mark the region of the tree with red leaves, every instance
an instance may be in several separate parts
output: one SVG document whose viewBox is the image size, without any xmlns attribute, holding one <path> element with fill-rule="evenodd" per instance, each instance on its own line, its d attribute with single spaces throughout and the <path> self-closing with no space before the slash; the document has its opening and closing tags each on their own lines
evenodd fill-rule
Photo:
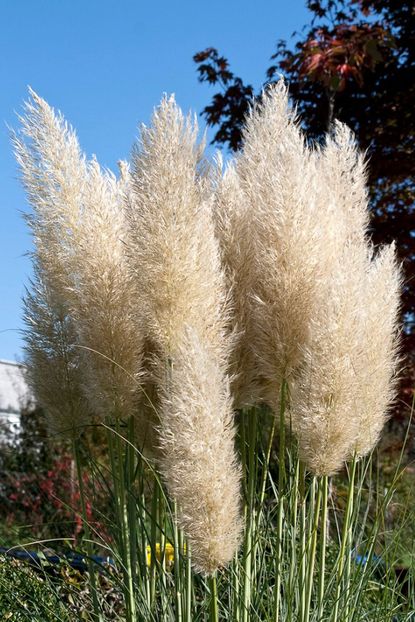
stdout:
<svg viewBox="0 0 415 622">
<path fill-rule="evenodd" d="M 279 41 L 266 75 L 266 85 L 276 80 L 279 75 L 285 75 L 309 139 L 319 140 L 336 118 L 346 123 L 353 129 L 362 148 L 367 151 L 369 188 L 372 214 L 372 236 L 376 245 L 396 239 L 399 253 L 405 267 L 406 280 L 403 298 L 404 342 L 407 364 L 403 380 L 401 396 L 405 402 L 411 401 L 415 367 L 415 133 L 415 6 L 413 0 L 307 0 L 312 17 L 308 30 L 291 49 L 285 41 Z M 243 120 L 255 95 L 255 89 L 233 74 L 226 58 L 212 47 L 193 56 L 198 66 L 199 80 L 221 88 L 202 112 L 209 124 L 217 129 L 213 142 L 237 151 L 241 145 Z M 398 408 L 397 415 L 407 412 L 407 408 Z M 261 98 L 261 90 L 255 96 Z"/>
</svg>

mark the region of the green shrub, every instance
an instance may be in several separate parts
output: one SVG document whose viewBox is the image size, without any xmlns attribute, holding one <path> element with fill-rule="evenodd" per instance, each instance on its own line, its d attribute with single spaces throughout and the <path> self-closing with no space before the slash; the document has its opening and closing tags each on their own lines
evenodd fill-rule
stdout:
<svg viewBox="0 0 415 622">
<path fill-rule="evenodd" d="M 56 585 L 42 572 L 36 572 L 29 566 L 15 560 L 0 556 L 0 619 L 5 621 L 16 622 L 73 622 L 74 618 L 62 602 Z"/>
</svg>

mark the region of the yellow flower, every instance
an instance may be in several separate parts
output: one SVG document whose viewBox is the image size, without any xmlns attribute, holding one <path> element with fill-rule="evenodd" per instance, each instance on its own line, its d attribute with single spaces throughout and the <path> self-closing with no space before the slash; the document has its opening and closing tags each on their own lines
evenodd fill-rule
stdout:
<svg viewBox="0 0 415 622">
<path fill-rule="evenodd" d="M 174 561 L 174 547 L 170 543 L 166 543 L 163 548 L 162 548 L 160 543 L 155 543 L 155 549 L 156 559 L 161 563 L 163 560 L 163 555 L 167 565 L 172 565 Z M 151 564 L 151 554 L 152 552 L 150 544 L 146 548 L 147 561 L 147 565 L 150 566 Z"/>
</svg>

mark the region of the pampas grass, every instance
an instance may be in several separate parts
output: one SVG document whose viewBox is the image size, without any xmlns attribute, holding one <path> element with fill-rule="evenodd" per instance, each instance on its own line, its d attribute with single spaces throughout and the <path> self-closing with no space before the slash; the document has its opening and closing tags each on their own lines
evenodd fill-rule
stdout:
<svg viewBox="0 0 415 622">
<path fill-rule="evenodd" d="M 289 105 L 287 88 L 281 81 L 276 87 L 265 92 L 260 104 L 254 106 L 246 122 L 242 152 L 236 160 L 236 168 L 242 193 L 248 203 L 249 217 L 245 217 L 244 234 L 240 241 L 251 268 L 243 287 L 247 290 L 248 322 L 258 374 L 264 386 L 264 398 L 277 408 L 282 382 L 290 378 L 302 360 L 302 348 L 308 343 L 310 336 L 310 322 L 315 306 L 315 290 L 319 288 L 320 272 L 320 260 L 323 250 L 322 232 L 325 226 L 325 218 L 313 199 L 313 187 L 316 183 L 311 158 L 294 114 Z"/>
<path fill-rule="evenodd" d="M 78 364 L 82 369 L 81 375 L 84 393 L 89 403 L 89 408 L 99 418 L 114 416 L 128 417 L 137 411 L 143 342 L 139 327 L 134 324 L 134 311 L 136 295 L 126 262 L 124 241 L 126 229 L 123 209 L 126 175 L 118 182 L 112 174 L 101 170 L 96 160 L 87 161 L 80 149 L 75 133 L 66 123 L 61 115 L 55 113 L 44 100 L 31 91 L 32 100 L 27 103 L 20 136 L 14 135 L 14 144 L 24 183 L 33 211 L 28 220 L 34 236 L 36 260 L 49 290 L 54 292 L 54 297 L 62 300 L 73 325 L 71 348 L 79 347 Z"/>
<path fill-rule="evenodd" d="M 209 574 L 227 565 L 232 559 L 240 544 L 241 525 L 240 512 L 240 469 L 236 459 L 232 406 L 227 382 L 223 378 L 223 372 L 195 331 L 188 330 L 174 357 L 169 380 L 161 383 L 162 391 L 162 401 L 160 447 L 163 458 L 160 462 L 160 467 L 169 492 L 178 503 L 180 524 L 189 539 L 192 550 L 192 562 L 197 570 Z"/>
<path fill-rule="evenodd" d="M 38 403 L 45 411 L 50 431 L 54 435 L 62 435 L 76 438 L 84 424 L 93 418 L 87 400 L 82 390 L 82 374 L 80 360 L 80 351 L 73 345 L 76 340 L 75 326 L 64 305 L 42 278 L 42 270 L 35 266 L 33 282 L 24 299 L 26 328 L 25 341 L 26 378 Z"/>
<path fill-rule="evenodd" d="M 348 128 L 338 124 L 323 151 L 317 154 L 319 175 L 322 183 L 317 190 L 317 203 L 332 217 L 325 241 L 330 252 L 316 296 L 317 303 L 310 324 L 310 342 L 304 347 L 304 358 L 292 386 L 291 395 L 291 414 L 293 428 L 299 440 L 301 454 L 308 467 L 316 474 L 327 475 L 341 468 L 345 461 L 352 457 L 358 443 L 357 438 L 364 436 L 365 442 L 360 446 L 359 456 L 368 453 L 374 446 L 387 415 L 389 405 L 393 399 L 398 358 L 397 353 L 398 342 L 397 319 L 401 278 L 393 246 L 384 248 L 376 255 L 366 234 L 369 215 L 366 187 L 365 165 Z"/>
<path fill-rule="evenodd" d="M 352 454 L 361 428 L 370 424 L 371 441 L 367 443 L 365 454 L 374 446 L 393 397 L 397 363 L 397 334 L 396 321 L 399 304 L 400 274 L 392 249 L 384 249 L 377 259 L 366 234 L 369 216 L 364 159 L 357 148 L 350 130 L 342 124 L 336 124 L 324 147 L 308 147 L 288 98 L 287 89 L 282 81 L 264 93 L 260 104 L 254 106 L 246 122 L 242 151 L 217 184 L 216 213 L 217 230 L 223 246 L 222 254 L 233 298 L 234 322 L 237 339 L 234 390 L 237 404 L 267 402 L 278 414 L 284 382 L 289 395 L 289 422 L 298 440 L 302 458 L 309 469 L 318 475 L 327 475 L 339 469 Z M 375 279 L 376 267 L 384 254 L 389 258 L 382 277 Z M 375 323 L 379 321 L 379 342 L 375 334 Z M 378 406 L 373 401 L 375 393 L 379 398 Z M 389 291 L 388 300 L 381 288 Z M 374 296 L 374 286 L 380 293 Z"/>
<path fill-rule="evenodd" d="M 399 366 L 401 362 L 399 351 L 400 328 L 397 321 L 400 308 L 400 297 L 403 284 L 401 270 L 396 257 L 395 245 L 391 244 L 382 248 L 371 262 L 367 280 L 364 317 L 363 321 L 366 340 L 366 346 L 358 362 L 356 373 L 359 379 L 359 389 L 356 393 L 355 408 L 358 413 L 359 427 L 353 448 L 358 457 L 367 455 L 376 445 L 386 420 L 396 397 Z"/>
<path fill-rule="evenodd" d="M 231 316 L 232 346 L 230 358 L 231 386 L 235 408 L 251 407 L 263 400 L 261 384 L 256 367 L 256 360 L 254 352 L 255 336 L 250 313 L 251 305 L 253 273 L 255 262 L 255 249 L 251 241 L 252 233 L 250 229 L 252 213 L 245 195 L 242 190 L 240 180 L 233 162 L 224 169 L 222 157 L 217 156 L 214 184 L 214 212 L 215 232 L 220 244 L 221 258 L 226 278 L 226 283 L 231 299 Z"/>
<path fill-rule="evenodd" d="M 196 120 L 183 116 L 173 98 L 164 98 L 134 147 L 131 165 L 121 162 L 119 179 L 82 154 L 74 131 L 35 92 L 27 105 L 20 134 L 13 136 L 16 153 L 33 212 L 28 218 L 34 239 L 35 278 L 25 300 L 27 371 L 38 400 L 45 406 L 56 430 L 68 429 L 75 439 L 78 427 L 93 421 L 106 429 L 109 459 L 93 471 L 105 479 L 113 511 L 113 547 L 119 569 L 127 619 L 192 621 L 207 614 L 217 622 L 221 612 L 240 622 L 265 619 L 308 622 L 313 619 L 350 622 L 370 571 L 353 570 L 354 544 L 370 559 L 381 536 L 378 517 L 367 527 L 370 504 L 361 512 L 371 461 L 363 459 L 375 446 L 394 399 L 399 361 L 398 311 L 401 276 L 394 245 L 375 250 L 369 240 L 365 161 L 349 129 L 336 123 L 322 147 L 307 144 L 283 81 L 264 92 L 246 119 L 242 152 L 224 166 L 219 155 L 212 167 L 204 160 L 204 143 L 198 143 Z M 349 477 L 344 513 L 329 509 L 330 481 L 348 461 Z M 91 561 L 92 541 L 84 513 L 95 620 L 101 619 L 99 598 Z M 335 542 L 330 541 L 328 528 L 332 511 L 336 522 Z M 74 443 L 82 498 L 80 446 Z M 173 574 L 169 574 L 166 549 L 174 556 Z M 387 491 L 382 512 L 392 498 Z M 359 537 L 357 524 L 364 515 Z"/>
<path fill-rule="evenodd" d="M 236 550 L 240 533 L 239 506 L 239 476 L 234 449 L 232 411 L 227 373 L 227 360 L 230 344 L 226 328 L 227 318 L 226 295 L 211 213 L 212 209 L 200 170 L 201 148 L 196 144 L 197 126 L 189 118 L 185 119 L 172 98 L 164 100 L 154 113 L 151 128 L 142 128 L 140 142 L 135 151 L 132 173 L 132 199 L 129 207 L 130 233 L 129 249 L 132 267 L 142 296 L 142 315 L 147 334 L 154 351 L 154 374 L 160 397 L 160 467 L 170 493 L 177 502 L 180 523 L 191 541 L 194 567 L 209 573 L 229 562 Z"/>
</svg>

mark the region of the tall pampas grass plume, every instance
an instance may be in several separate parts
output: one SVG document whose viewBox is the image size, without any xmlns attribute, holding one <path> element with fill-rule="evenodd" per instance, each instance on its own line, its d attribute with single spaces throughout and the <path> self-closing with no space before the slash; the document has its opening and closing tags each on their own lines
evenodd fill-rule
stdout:
<svg viewBox="0 0 415 622">
<path fill-rule="evenodd" d="M 401 293 L 403 285 L 402 271 L 397 259 L 395 245 L 391 244 L 381 248 L 372 261 L 367 276 L 366 297 L 362 321 L 367 338 L 366 345 L 357 364 L 357 371 L 360 381 L 359 389 L 356 395 L 356 407 L 359 417 L 358 433 L 352 449 L 358 457 L 368 454 L 376 444 L 393 405 L 396 396 L 401 362 L 400 347 L 400 335 L 401 329 L 398 321 L 401 304 Z"/>
<path fill-rule="evenodd" d="M 132 269 L 141 295 L 141 311 L 148 338 L 152 346 L 154 376 L 160 398 L 159 463 L 170 494 L 177 501 L 179 521 L 190 541 L 194 567 L 205 573 L 211 573 L 230 561 L 238 545 L 241 527 L 239 514 L 240 496 L 239 487 L 240 473 L 235 457 L 233 417 L 227 372 L 227 361 L 230 349 L 230 341 L 227 330 L 227 300 L 217 241 L 212 220 L 212 208 L 203 174 L 202 149 L 197 143 L 197 124 L 189 118 L 184 118 L 173 98 L 164 98 L 154 113 L 151 126 L 142 128 L 140 141 L 133 156 L 132 177 L 132 198 L 128 210 L 130 225 L 129 251 Z"/>
<path fill-rule="evenodd" d="M 243 220 L 243 234 L 236 245 L 225 240 L 231 256 L 240 255 L 238 261 L 242 270 L 235 280 L 235 297 L 245 299 L 243 323 L 255 358 L 255 366 L 259 384 L 262 388 L 263 399 L 277 409 L 282 383 L 291 378 L 301 361 L 303 348 L 308 344 L 310 337 L 310 319 L 315 312 L 316 298 L 315 293 L 321 278 L 321 256 L 325 253 L 322 233 L 327 219 L 314 201 L 316 181 L 314 163 L 288 99 L 288 92 L 284 82 L 280 82 L 265 91 L 260 102 L 254 105 L 247 119 L 243 135 L 243 148 L 235 163 L 239 186 L 238 204 L 245 204 L 244 208 L 232 209 L 233 219 Z"/>
<path fill-rule="evenodd" d="M 77 363 L 81 369 L 80 377 L 84 394 L 88 400 L 90 410 L 101 419 L 108 415 L 126 417 L 136 413 L 143 344 L 140 330 L 134 319 L 136 293 L 126 261 L 124 241 L 127 232 L 123 205 L 128 175 L 126 170 L 118 182 L 111 173 L 102 170 L 95 159 L 88 161 L 82 153 L 75 134 L 60 115 L 32 90 L 31 99 L 26 105 L 25 114 L 21 118 L 21 131 L 13 137 L 16 155 L 21 170 L 22 178 L 33 212 L 27 217 L 33 233 L 35 247 L 34 256 L 44 283 L 54 300 L 60 300 L 72 325 L 70 348 L 79 348 Z"/>
<path fill-rule="evenodd" d="M 232 332 L 232 347 L 230 359 L 231 381 L 231 389 L 235 408 L 250 407 L 262 401 L 263 393 L 257 370 L 257 363 L 254 351 L 254 329 L 250 314 L 250 299 L 252 295 L 253 269 L 255 265 L 255 251 L 250 230 L 251 220 L 251 213 L 247 199 L 242 190 L 235 163 L 231 161 L 224 170 L 222 155 L 217 154 L 215 172 L 213 180 L 214 188 L 214 213 L 215 232 L 219 242 L 222 263 L 226 279 L 227 288 L 230 293 L 230 316 L 231 320 L 229 328 Z"/>
<path fill-rule="evenodd" d="M 300 454 L 310 470 L 319 475 L 335 473 L 350 457 L 365 455 L 374 447 L 385 421 L 394 396 L 398 363 L 398 317 L 401 276 L 393 245 L 375 252 L 367 235 L 369 216 L 365 164 L 350 130 L 342 124 L 337 123 L 323 150 L 316 155 L 320 181 L 315 198 L 321 212 L 325 212 L 330 218 L 327 231 L 323 233 L 328 253 L 317 297 L 316 311 L 310 322 L 310 340 L 304 349 L 304 359 L 294 380 L 291 392 L 291 413 L 293 429 L 299 440 Z"/>
</svg>

